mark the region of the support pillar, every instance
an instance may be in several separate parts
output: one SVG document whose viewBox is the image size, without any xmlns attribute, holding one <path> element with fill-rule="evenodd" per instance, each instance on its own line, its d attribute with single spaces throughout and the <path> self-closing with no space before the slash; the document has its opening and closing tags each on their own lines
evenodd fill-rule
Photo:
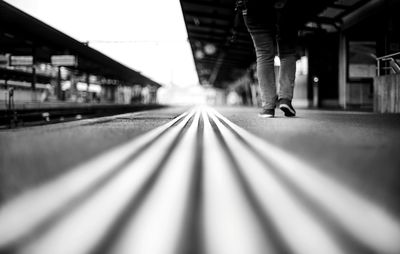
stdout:
<svg viewBox="0 0 400 254">
<path fill-rule="evenodd" d="M 8 80 L 6 77 L 5 82 L 5 107 L 7 110 L 8 106 L 8 98 L 9 100 L 8 96 L 9 98 L 8 89 L 9 89 L 8 86 Z"/>
<path fill-rule="evenodd" d="M 57 69 L 57 79 L 56 90 L 55 88 L 56 92 L 56 96 L 58 100 L 62 100 L 63 99 L 62 96 L 62 89 L 61 80 L 62 82 L 61 77 L 61 66 L 58 66 Z"/>
<path fill-rule="evenodd" d="M 31 83 L 32 97 L 31 97 L 33 102 L 35 102 L 37 101 L 36 88 L 37 79 L 36 70 L 36 50 L 34 46 L 32 49 L 32 55 L 33 59 L 32 66 L 32 81 Z"/>
<path fill-rule="evenodd" d="M 37 101 L 36 89 L 37 77 L 36 72 L 36 68 L 33 64 L 32 69 L 32 80 L 31 84 L 32 96 L 32 100 L 33 102 Z"/>
<path fill-rule="evenodd" d="M 86 78 L 85 76 L 86 80 L 87 87 L 86 94 L 86 102 L 90 102 L 91 100 L 90 91 L 89 93 L 90 81 L 90 74 L 86 74 Z"/>
<path fill-rule="evenodd" d="M 340 33 L 339 42 L 339 105 L 344 109 L 346 109 L 347 105 L 347 77 L 348 63 L 347 58 L 348 46 L 347 39 L 344 33 L 342 33 L 344 32 Z"/>
</svg>

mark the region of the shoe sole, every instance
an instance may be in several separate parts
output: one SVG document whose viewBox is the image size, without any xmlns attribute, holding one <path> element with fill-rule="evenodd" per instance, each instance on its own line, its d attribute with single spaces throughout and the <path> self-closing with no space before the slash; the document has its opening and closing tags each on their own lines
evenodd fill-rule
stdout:
<svg viewBox="0 0 400 254">
<path fill-rule="evenodd" d="M 296 112 L 289 107 L 288 105 L 284 104 L 280 105 L 279 108 L 283 111 L 285 116 L 288 117 L 292 117 L 296 115 Z"/>
<path fill-rule="evenodd" d="M 264 114 L 260 114 L 257 116 L 264 118 L 273 118 L 274 116 L 275 115 Z"/>
</svg>

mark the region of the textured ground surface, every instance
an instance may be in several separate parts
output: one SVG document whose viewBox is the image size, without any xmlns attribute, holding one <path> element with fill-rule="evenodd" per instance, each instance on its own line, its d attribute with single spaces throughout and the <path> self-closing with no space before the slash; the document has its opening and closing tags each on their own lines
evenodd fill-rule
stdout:
<svg viewBox="0 0 400 254">
<path fill-rule="evenodd" d="M 373 195 L 381 201 L 390 203 L 399 196 L 395 191 L 400 184 L 400 117 L 396 115 L 380 115 L 365 113 L 307 110 L 299 110 L 297 118 L 285 118 L 278 110 L 275 119 L 265 119 L 257 117 L 258 110 L 254 108 L 216 108 L 232 122 L 307 161 L 329 174 Z M 189 108 L 170 108 L 74 122 L 44 126 L 0 131 L 1 199 L 7 199 L 24 189 L 33 186 L 90 158 L 101 152 L 131 139 L 169 121 Z"/>
<path fill-rule="evenodd" d="M 284 118 L 280 112 L 272 119 L 259 118 L 255 108 L 216 108 L 198 107 L 193 110 L 184 107 L 163 109 L 45 126 L 0 131 L 1 196 L 0 223 L 0 253 L 147 253 L 209 253 L 213 254 L 274 253 L 318 254 L 322 253 L 398 253 L 400 232 L 399 212 L 400 120 L 398 116 L 351 112 L 299 110 L 296 118 Z"/>
</svg>

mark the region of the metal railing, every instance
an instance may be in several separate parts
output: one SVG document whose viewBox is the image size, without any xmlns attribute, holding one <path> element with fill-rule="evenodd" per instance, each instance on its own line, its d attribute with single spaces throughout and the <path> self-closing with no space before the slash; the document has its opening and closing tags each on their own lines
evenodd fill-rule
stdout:
<svg viewBox="0 0 400 254">
<path fill-rule="evenodd" d="M 377 76 L 381 76 L 382 72 L 380 71 L 385 70 L 385 71 L 389 70 L 389 72 L 388 74 L 386 71 L 385 75 L 389 74 L 389 73 L 393 73 L 395 74 L 400 73 L 400 52 L 396 52 L 398 53 L 395 53 L 376 58 L 377 64 Z"/>
</svg>

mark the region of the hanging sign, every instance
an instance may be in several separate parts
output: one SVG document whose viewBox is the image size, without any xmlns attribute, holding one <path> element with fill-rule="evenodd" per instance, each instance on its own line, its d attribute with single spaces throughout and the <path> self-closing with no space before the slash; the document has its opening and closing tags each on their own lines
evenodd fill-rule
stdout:
<svg viewBox="0 0 400 254">
<path fill-rule="evenodd" d="M 0 55 L 0 65 L 7 66 L 9 65 L 9 55 Z"/>
<path fill-rule="evenodd" d="M 33 56 L 16 56 L 12 55 L 10 58 L 10 65 L 13 66 L 32 66 L 33 64 Z"/>
<path fill-rule="evenodd" d="M 77 66 L 78 60 L 76 56 L 72 55 L 55 55 L 51 56 L 51 64 L 57 66 Z"/>
</svg>

